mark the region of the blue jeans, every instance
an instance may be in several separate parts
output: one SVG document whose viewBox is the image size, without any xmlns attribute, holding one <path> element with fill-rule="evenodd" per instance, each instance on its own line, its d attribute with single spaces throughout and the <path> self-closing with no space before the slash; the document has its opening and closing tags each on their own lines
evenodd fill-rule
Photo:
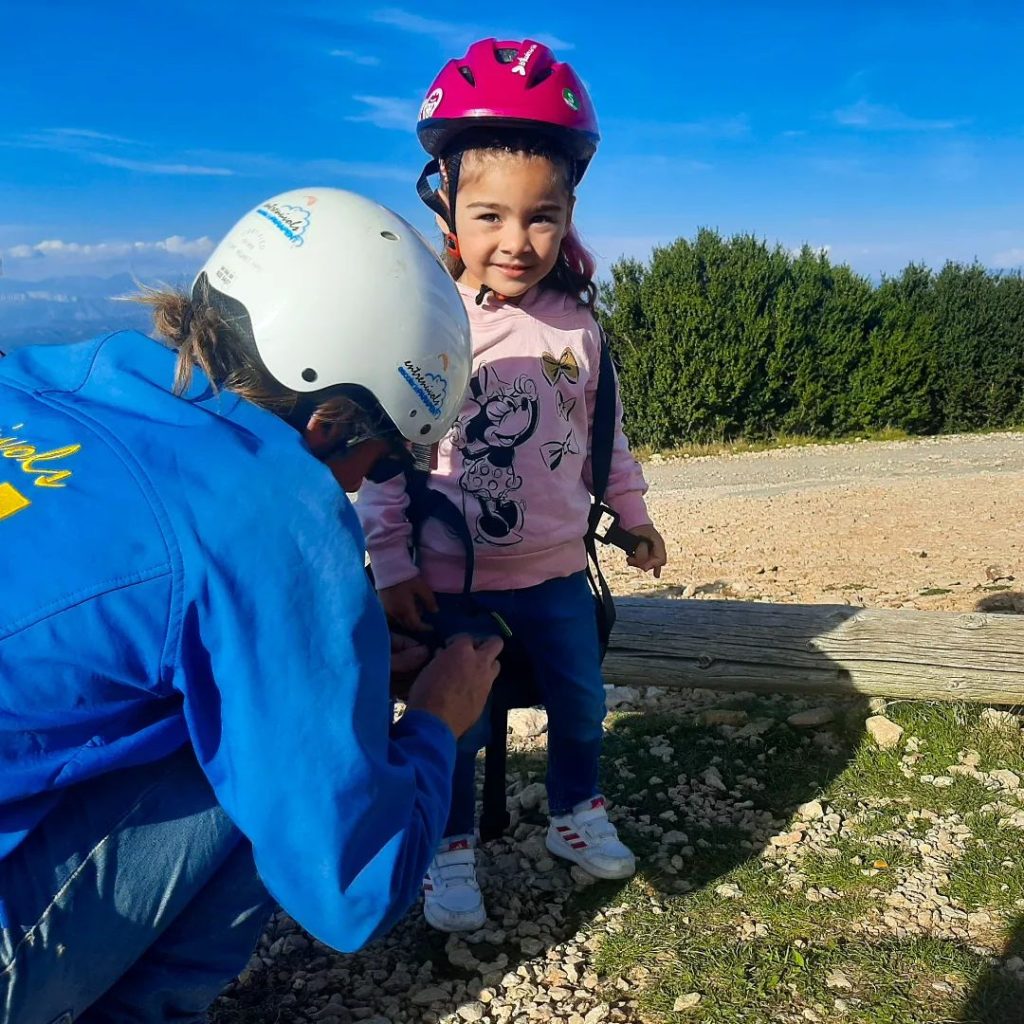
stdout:
<svg viewBox="0 0 1024 1024">
<path fill-rule="evenodd" d="M 256 872 L 251 847 L 220 808 L 189 747 L 157 763 L 118 771 L 74 787 L 22 844 L 0 864 L 0 1024 L 68 1024 L 72 1021 L 109 1024 L 206 1021 L 205 1011 L 225 985 L 244 968 L 273 905 Z"/>
<path fill-rule="evenodd" d="M 499 613 L 513 634 L 507 645 L 517 644 L 529 662 L 548 717 L 548 753 L 547 786 L 549 807 L 552 814 L 568 813 L 574 806 L 598 793 L 598 769 L 603 736 L 602 725 L 606 713 L 594 601 L 583 571 L 520 590 L 475 592 L 469 606 L 461 595 L 438 594 L 439 613 L 432 620 L 441 639 L 462 631 L 478 635 L 500 635 L 500 628 L 488 612 Z M 490 728 L 490 707 L 458 742 L 453 779 L 452 804 L 445 835 L 472 833 L 475 827 L 475 760 L 478 751 L 488 743 Z"/>
</svg>

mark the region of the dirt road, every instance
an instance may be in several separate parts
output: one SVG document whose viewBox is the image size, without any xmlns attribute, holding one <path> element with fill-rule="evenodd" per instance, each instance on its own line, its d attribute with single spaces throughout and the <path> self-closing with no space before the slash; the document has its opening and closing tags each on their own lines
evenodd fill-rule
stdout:
<svg viewBox="0 0 1024 1024">
<path fill-rule="evenodd" d="M 668 542 L 670 563 L 659 582 L 622 566 L 614 551 L 605 560 L 618 592 L 656 590 L 668 585 L 694 596 L 725 596 L 795 602 L 842 602 L 875 606 L 962 610 L 1024 611 L 1024 433 L 941 437 L 905 442 L 871 442 L 653 462 L 644 466 L 651 485 L 649 505 Z"/>
</svg>

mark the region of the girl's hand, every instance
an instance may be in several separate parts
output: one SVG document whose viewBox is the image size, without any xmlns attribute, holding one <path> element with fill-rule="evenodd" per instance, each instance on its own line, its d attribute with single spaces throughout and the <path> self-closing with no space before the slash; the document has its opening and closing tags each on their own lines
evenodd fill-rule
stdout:
<svg viewBox="0 0 1024 1024">
<path fill-rule="evenodd" d="M 419 673 L 431 657 L 429 648 L 412 637 L 401 634 L 391 633 L 391 664 L 390 687 L 392 696 L 403 700 L 407 697 L 409 689 Z"/>
<path fill-rule="evenodd" d="M 666 546 L 663 538 L 654 526 L 649 524 L 632 528 L 630 532 L 642 539 L 634 554 L 627 559 L 628 564 L 644 571 L 653 571 L 655 578 L 660 578 L 662 568 L 667 562 Z"/>
<path fill-rule="evenodd" d="M 426 632 L 432 628 L 422 620 L 422 611 L 437 613 L 438 608 L 434 593 L 418 574 L 413 578 L 380 590 L 378 595 L 388 618 L 411 631 Z"/>
</svg>

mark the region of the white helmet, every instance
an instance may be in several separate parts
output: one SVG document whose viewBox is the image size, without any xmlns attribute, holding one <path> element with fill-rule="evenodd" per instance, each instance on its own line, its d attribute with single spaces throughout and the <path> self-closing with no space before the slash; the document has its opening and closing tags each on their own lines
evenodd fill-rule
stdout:
<svg viewBox="0 0 1024 1024">
<path fill-rule="evenodd" d="M 320 402 L 341 386 L 368 391 L 406 439 L 426 446 L 440 441 L 459 412 L 470 375 L 472 357 L 468 317 L 454 282 L 426 242 L 410 224 L 389 210 L 362 196 L 329 187 L 284 192 L 252 209 L 224 236 L 193 284 L 193 298 L 208 299 L 252 345 L 269 374 L 283 386 L 305 396 L 304 408 Z"/>
</svg>

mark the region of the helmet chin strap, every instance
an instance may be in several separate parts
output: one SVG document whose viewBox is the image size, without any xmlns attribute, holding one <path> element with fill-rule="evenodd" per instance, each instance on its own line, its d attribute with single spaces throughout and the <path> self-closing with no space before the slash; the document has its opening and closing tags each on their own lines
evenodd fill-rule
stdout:
<svg viewBox="0 0 1024 1024">
<path fill-rule="evenodd" d="M 482 284 L 475 299 L 476 306 L 482 306 L 489 292 L 493 294 L 495 299 L 501 302 L 508 302 L 508 297 L 497 292 L 486 284 Z"/>
<path fill-rule="evenodd" d="M 422 201 L 443 220 L 449 229 L 445 236 L 445 245 L 456 258 L 462 259 L 455 227 L 455 200 L 457 189 L 459 166 L 458 162 L 448 165 L 443 157 L 433 159 L 426 164 L 417 182 L 417 191 Z M 482 306 L 488 294 L 492 293 L 497 301 L 508 302 L 508 297 L 497 292 L 486 284 L 482 284 L 474 301 L 477 306 Z M 430 185 L 429 178 L 434 174 L 438 174 L 448 197 L 448 203 L 443 200 L 441 192 Z"/>
</svg>

